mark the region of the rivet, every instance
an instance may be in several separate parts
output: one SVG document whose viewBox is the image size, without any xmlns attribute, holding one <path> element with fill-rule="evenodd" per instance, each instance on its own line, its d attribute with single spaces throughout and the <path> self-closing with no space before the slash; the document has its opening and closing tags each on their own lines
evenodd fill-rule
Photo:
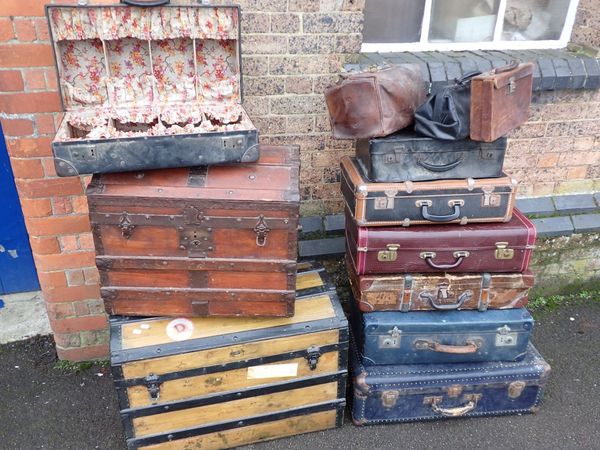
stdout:
<svg viewBox="0 0 600 450">
<path fill-rule="evenodd" d="M 243 220 L 241 218 L 237 218 L 236 220 L 237 222 L 241 222 Z"/>
<path fill-rule="evenodd" d="M 250 175 L 248 178 L 253 181 L 254 180 L 256 179 L 256 176 L 254 175 Z"/>
<path fill-rule="evenodd" d="M 179 248 L 181 250 L 185 250 L 185 246 L 184 245 L 180 245 Z"/>
<path fill-rule="evenodd" d="M 212 228 L 210 226 L 208 229 L 207 227 L 207 232 L 212 232 Z"/>
<path fill-rule="evenodd" d="M 148 220 L 150 219 L 150 216 L 149 215 L 145 215 L 145 219 Z"/>
<path fill-rule="evenodd" d="M 213 249 L 213 247 L 211 246 L 207 248 L 209 249 L 207 250 L 212 251 Z"/>
<path fill-rule="evenodd" d="M 158 188 L 157 191 L 157 192 L 162 193 L 163 191 L 163 189 L 162 188 Z"/>
</svg>

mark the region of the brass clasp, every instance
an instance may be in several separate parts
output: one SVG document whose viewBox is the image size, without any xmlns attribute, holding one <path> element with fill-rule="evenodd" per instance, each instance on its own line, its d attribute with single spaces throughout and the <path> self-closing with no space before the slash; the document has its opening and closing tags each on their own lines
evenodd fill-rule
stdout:
<svg viewBox="0 0 600 450">
<path fill-rule="evenodd" d="M 514 249 L 508 248 L 508 242 L 496 242 L 495 244 L 496 248 L 495 253 L 495 259 L 502 260 L 514 259 Z"/>
<path fill-rule="evenodd" d="M 387 250 L 383 250 L 379 251 L 377 257 L 378 261 L 383 262 L 391 262 L 397 260 L 398 253 L 397 253 L 400 246 L 399 244 L 387 244 L 386 246 Z"/>
</svg>

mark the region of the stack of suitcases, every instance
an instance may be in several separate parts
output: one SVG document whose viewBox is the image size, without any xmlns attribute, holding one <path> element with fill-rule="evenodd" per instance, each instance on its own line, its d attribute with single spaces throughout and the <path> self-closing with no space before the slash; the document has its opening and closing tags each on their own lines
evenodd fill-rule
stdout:
<svg viewBox="0 0 600 450">
<path fill-rule="evenodd" d="M 350 321 L 353 339 L 350 355 L 354 386 L 352 413 L 354 424 L 361 425 L 467 416 L 526 413 L 538 408 L 550 368 L 529 341 L 534 321 L 525 307 L 534 279 L 528 267 L 536 236 L 534 225 L 514 207 L 517 182 L 502 172 L 506 138 L 487 143 L 464 140 L 443 142 L 409 133 L 398 133 L 387 137 L 358 140 L 356 158 L 342 158 L 342 191 L 346 205 L 346 260 L 354 299 Z"/>
<path fill-rule="evenodd" d="M 341 425 L 345 406 L 348 345 L 348 325 L 333 287 L 322 268 L 313 263 L 297 264 L 297 234 L 299 214 L 299 155 L 296 147 L 258 145 L 258 134 L 243 108 L 240 39 L 240 8 L 233 6 L 100 6 L 78 7 L 55 5 L 47 9 L 56 58 L 65 116 L 53 144 L 57 173 L 62 176 L 95 173 L 86 191 L 101 283 L 101 294 L 110 318 L 111 367 L 129 449 L 227 448 Z"/>
</svg>

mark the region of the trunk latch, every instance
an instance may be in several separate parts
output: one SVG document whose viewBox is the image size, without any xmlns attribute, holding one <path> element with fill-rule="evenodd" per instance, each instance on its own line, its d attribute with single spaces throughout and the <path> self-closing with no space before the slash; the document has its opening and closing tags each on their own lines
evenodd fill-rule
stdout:
<svg viewBox="0 0 600 450">
<path fill-rule="evenodd" d="M 129 239 L 131 236 L 135 227 L 131 221 L 127 212 L 123 212 L 123 213 L 120 218 L 120 220 L 118 226 L 121 231 L 122 236 L 126 239 Z"/>
<path fill-rule="evenodd" d="M 267 224 L 263 215 L 260 215 L 256 224 L 253 230 L 256 234 L 256 246 L 262 247 L 266 245 L 267 239 L 268 234 L 271 230 Z"/>
<path fill-rule="evenodd" d="M 508 242 L 496 242 L 495 244 L 496 248 L 495 253 L 495 258 L 499 260 L 506 260 L 513 259 L 514 257 L 514 249 L 508 248 Z"/>
<path fill-rule="evenodd" d="M 160 377 L 154 373 L 150 373 L 144 380 L 151 400 L 156 401 L 160 398 L 160 383 L 161 385 Z"/>
<path fill-rule="evenodd" d="M 497 329 L 497 333 L 495 341 L 495 347 L 511 346 L 515 346 L 517 344 L 518 336 L 518 332 L 512 332 L 511 328 L 507 324 Z"/>
<path fill-rule="evenodd" d="M 308 362 L 310 370 L 314 371 L 317 367 L 318 361 L 321 355 L 320 347 L 316 346 L 312 346 L 307 349 L 307 353 L 305 356 Z"/>
<path fill-rule="evenodd" d="M 393 408 L 396 404 L 399 396 L 399 392 L 395 390 L 386 390 L 381 393 L 381 401 L 384 408 L 389 410 L 389 409 Z"/>
<path fill-rule="evenodd" d="M 401 246 L 398 244 L 387 244 L 386 246 L 387 250 L 383 250 L 379 251 L 377 257 L 378 261 L 383 262 L 392 262 L 397 260 L 398 254 L 398 250 Z"/>
<path fill-rule="evenodd" d="M 402 330 L 401 332 L 396 325 L 392 330 L 388 331 L 389 336 L 379 336 L 378 340 L 378 344 L 379 348 L 400 348 L 401 336 Z"/>
</svg>

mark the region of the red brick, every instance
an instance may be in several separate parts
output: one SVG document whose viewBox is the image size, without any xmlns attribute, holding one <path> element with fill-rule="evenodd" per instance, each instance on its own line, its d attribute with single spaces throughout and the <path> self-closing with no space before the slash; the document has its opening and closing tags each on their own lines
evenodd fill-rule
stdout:
<svg viewBox="0 0 600 450">
<path fill-rule="evenodd" d="M 71 214 L 73 211 L 73 209 L 69 198 L 63 197 L 52 198 L 52 207 L 54 214 L 59 215 Z"/>
<path fill-rule="evenodd" d="M 25 217 L 44 217 L 52 215 L 52 209 L 50 199 L 30 199 L 22 197 L 20 198 L 23 213 Z"/>
<path fill-rule="evenodd" d="M 44 16 L 44 5 L 48 3 L 48 1 L 40 0 L 0 0 L 0 16 L 37 16 L 41 17 Z"/>
<path fill-rule="evenodd" d="M 60 303 L 47 303 L 46 306 L 49 318 L 52 320 L 60 320 L 66 318 L 75 316 L 75 313 L 72 302 L 64 302 Z"/>
<path fill-rule="evenodd" d="M 79 245 L 82 250 L 94 250 L 95 248 L 93 237 L 92 233 L 83 233 L 79 235 Z"/>
<path fill-rule="evenodd" d="M 99 298 L 100 296 L 99 286 L 85 285 L 81 286 L 64 287 L 60 286 L 54 287 L 50 286 L 44 290 L 44 297 L 47 302 L 56 302 L 77 301 L 89 299 Z"/>
<path fill-rule="evenodd" d="M 82 214 L 88 214 L 89 210 L 87 200 L 88 199 L 84 196 L 78 196 L 72 198 L 73 209 L 75 213 Z"/>
<path fill-rule="evenodd" d="M 43 167 L 44 173 L 46 177 L 57 177 L 54 161 L 52 158 L 42 158 L 41 161 Z"/>
<path fill-rule="evenodd" d="M 28 136 L 33 134 L 33 122 L 28 119 L 8 119 L 4 118 L 2 121 L 2 125 L 5 136 L 10 137 L 24 136 Z"/>
<path fill-rule="evenodd" d="M 0 67 L 46 67 L 55 65 L 51 44 L 46 43 L 25 43 L 21 44 L 9 44 L 0 46 Z"/>
<path fill-rule="evenodd" d="M 7 139 L 7 148 L 11 157 L 47 157 L 52 156 L 51 146 L 52 138 L 48 137 L 42 138 L 12 139 Z"/>
<path fill-rule="evenodd" d="M 26 220 L 27 228 L 30 234 L 41 236 L 48 236 L 64 234 L 68 234 L 82 232 L 86 232 L 90 230 L 89 217 L 84 215 L 70 215 L 66 216 L 55 216 L 40 218 L 27 218 Z"/>
<path fill-rule="evenodd" d="M 61 247 L 64 252 L 71 252 L 79 250 L 78 242 L 77 240 L 77 236 L 75 235 L 71 235 L 67 236 L 61 236 L 60 239 L 60 243 Z"/>
<path fill-rule="evenodd" d="M 25 86 L 27 90 L 42 90 L 46 89 L 45 69 L 30 69 L 28 70 L 24 70 L 23 73 L 25 82 Z"/>
<path fill-rule="evenodd" d="M 41 255 L 59 253 L 61 250 L 58 241 L 55 237 L 39 237 L 35 236 L 30 238 L 30 242 L 33 253 Z"/>
<path fill-rule="evenodd" d="M 18 40 L 22 42 L 31 42 L 35 40 L 37 36 L 36 33 L 35 24 L 33 20 L 28 18 L 13 18 L 15 32 Z"/>
<path fill-rule="evenodd" d="M 4 17 L 0 17 L 0 42 L 5 42 L 14 39 L 15 36 L 13 28 L 13 24 L 10 18 Z"/>
<path fill-rule="evenodd" d="M 58 254 L 50 255 L 38 255 L 36 258 L 36 266 L 39 270 L 46 271 L 50 271 L 64 269 L 77 269 L 83 266 L 91 266 L 95 264 L 95 252 L 81 252 L 79 253 Z M 95 295 L 86 292 L 85 297 L 77 297 L 73 299 L 82 299 L 99 297 L 97 292 Z"/>
<path fill-rule="evenodd" d="M 20 71 L 16 70 L 2 70 L 0 73 L 0 91 L 8 92 L 13 91 L 22 91 L 24 88 L 24 82 Z"/>
<path fill-rule="evenodd" d="M 70 177 L 68 178 L 45 179 L 39 180 L 16 180 L 20 195 L 32 198 L 39 198 L 57 196 L 80 195 L 84 192 L 78 177 Z"/>
<path fill-rule="evenodd" d="M 35 120 L 37 128 L 38 134 L 49 134 L 53 135 L 55 133 L 54 118 L 53 114 L 38 114 Z"/>
<path fill-rule="evenodd" d="M 58 90 L 58 84 L 56 70 L 54 69 L 46 69 L 46 78 L 47 88 L 50 90 Z"/>
<path fill-rule="evenodd" d="M 80 333 L 55 333 L 53 337 L 56 345 L 64 348 L 81 347 L 81 342 Z"/>
<path fill-rule="evenodd" d="M 47 290 L 53 289 L 62 288 L 66 287 L 66 279 L 64 271 L 43 272 L 38 269 L 38 277 L 41 287 L 46 295 Z"/>
<path fill-rule="evenodd" d="M 37 39 L 41 41 L 50 41 L 49 32 L 48 21 L 44 18 L 34 18 L 33 20 L 35 24 Z"/>
<path fill-rule="evenodd" d="M 99 282 L 99 273 L 97 268 L 95 267 L 88 267 L 90 268 L 85 268 L 83 269 L 83 273 L 85 280 L 85 284 L 92 285 L 98 284 Z"/>
<path fill-rule="evenodd" d="M 15 178 L 26 179 L 35 179 L 42 178 L 44 174 L 40 159 L 38 158 L 18 159 L 20 158 L 11 158 L 11 162 L 12 168 Z"/>
<path fill-rule="evenodd" d="M 52 330 L 56 333 L 70 333 L 80 331 L 86 331 L 104 329 L 107 327 L 107 319 L 105 315 L 94 315 L 96 316 L 73 317 L 72 318 L 56 319 L 49 317 Z"/>
<path fill-rule="evenodd" d="M 66 270 L 67 284 L 70 286 L 80 286 L 86 284 L 85 281 L 84 275 L 82 270 L 68 270 L 67 272 Z"/>
<path fill-rule="evenodd" d="M 578 167 L 573 167 L 568 169 L 567 175 L 567 179 L 569 180 L 580 179 L 584 179 L 586 178 L 587 170 L 588 166 L 576 166 Z"/>
<path fill-rule="evenodd" d="M 102 344 L 102 345 L 83 347 L 63 348 L 57 345 L 57 354 L 59 359 L 73 361 L 88 361 L 102 359 L 107 359 L 109 356 L 109 348 L 108 344 Z"/>
<path fill-rule="evenodd" d="M 5 112 L 12 114 L 22 114 L 42 112 L 55 112 L 61 109 L 60 99 L 57 92 L 36 92 L 32 93 L 20 93 L 0 94 L 0 108 Z"/>
</svg>

